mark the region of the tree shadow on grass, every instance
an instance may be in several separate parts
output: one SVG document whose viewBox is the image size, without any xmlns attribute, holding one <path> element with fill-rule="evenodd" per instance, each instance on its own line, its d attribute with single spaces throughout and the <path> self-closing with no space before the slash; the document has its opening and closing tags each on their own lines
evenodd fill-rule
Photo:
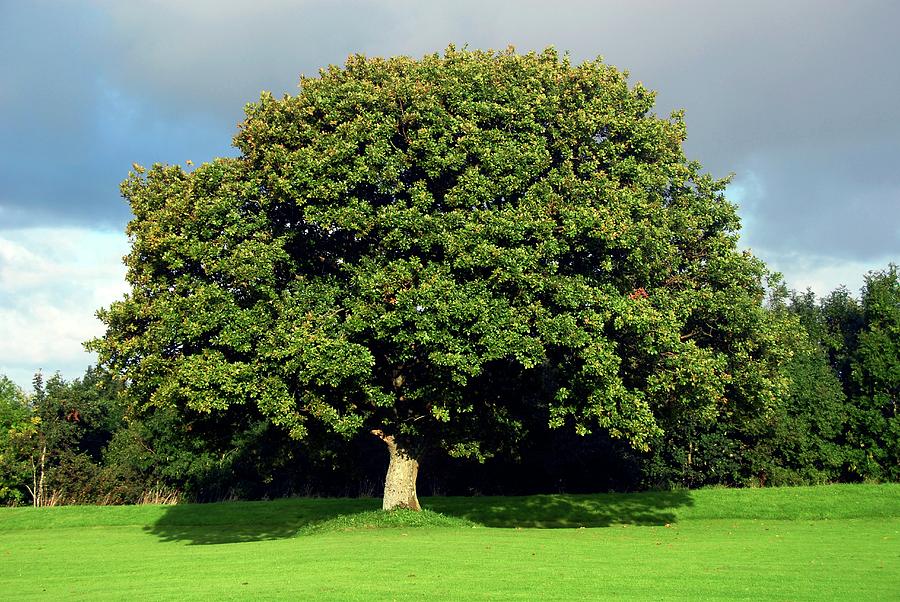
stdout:
<svg viewBox="0 0 900 602">
<path fill-rule="evenodd" d="M 422 498 L 422 505 L 427 509 L 449 516 L 464 518 L 487 527 L 504 528 L 558 528 L 603 527 L 621 524 L 644 525 L 662 525 L 676 522 L 678 508 L 693 505 L 689 490 L 620 494 L 454 497 Z M 312 532 L 310 527 L 342 515 L 351 515 L 380 509 L 381 499 L 292 498 L 261 502 L 241 502 L 177 505 L 165 507 L 160 518 L 144 530 L 163 541 L 202 545 L 235 543 L 289 538 L 304 532 Z"/>
<path fill-rule="evenodd" d="M 503 528 L 546 528 L 608 527 L 612 525 L 627 524 L 643 526 L 662 525 L 677 522 L 677 508 L 693 506 L 693 500 L 688 489 L 656 492 L 573 495 L 497 496 L 468 498 L 450 497 L 429 499 L 426 504 L 428 508 L 446 515 L 461 517 L 488 527 Z"/>
<path fill-rule="evenodd" d="M 287 498 L 260 502 L 232 502 L 165 506 L 162 516 L 152 525 L 145 527 L 145 531 L 167 542 L 185 542 L 192 545 L 206 545 L 271 540 L 293 537 L 305 527 L 328 520 L 340 515 L 352 514 L 380 508 L 381 500 L 372 498 L 340 499 Z"/>
</svg>

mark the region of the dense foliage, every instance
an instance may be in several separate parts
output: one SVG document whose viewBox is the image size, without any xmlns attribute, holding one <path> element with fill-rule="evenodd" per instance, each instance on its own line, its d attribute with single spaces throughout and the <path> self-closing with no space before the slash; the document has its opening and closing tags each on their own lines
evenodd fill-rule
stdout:
<svg viewBox="0 0 900 602">
<path fill-rule="evenodd" d="M 20 388 L 4 375 L 0 375 L 0 503 L 13 504 L 20 503 L 27 498 L 26 485 L 29 481 L 29 467 L 24 454 L 20 453 L 20 441 L 28 436 L 34 425 L 26 396 Z"/>
<path fill-rule="evenodd" d="M 712 423 L 684 422 L 680 430 L 670 426 L 645 454 L 601 432 L 581 436 L 568 429 L 553 429 L 536 414 L 526 421 L 526 434 L 513 452 L 480 463 L 429 455 L 422 485 L 428 493 L 455 494 L 490 493 L 585 492 L 725 484 L 733 486 L 900 480 L 896 408 L 898 347 L 897 309 L 900 304 L 900 285 L 896 265 L 869 275 L 859 300 L 842 288 L 819 300 L 811 292 L 787 293 L 782 286 L 774 288 L 766 308 L 795 350 L 782 370 L 790 388 L 764 412 L 722 415 Z M 57 376 L 35 379 L 35 392 L 28 396 L 4 376 L 0 381 L 0 504 L 33 504 L 32 491 L 44 472 L 43 503 L 129 503 L 180 498 L 202 501 L 237 498 L 256 499 L 295 495 L 378 495 L 385 462 L 374 439 L 362 436 L 349 441 L 318 430 L 300 443 L 260 415 L 244 410 L 209 414 L 168 409 L 138 411 L 92 368 L 82 378 L 68 383 Z M 45 444 L 43 472 L 40 463 Z"/>
<path fill-rule="evenodd" d="M 764 265 L 736 248 L 738 218 L 723 194 L 725 183 L 709 177 L 681 151 L 686 130 L 680 113 L 664 119 L 652 114 L 653 94 L 598 60 L 574 66 L 551 50 L 531 55 L 450 50 L 420 59 L 351 57 L 345 65 L 302 80 L 299 95 L 278 100 L 266 95 L 250 108 L 235 142 L 241 154 L 185 172 L 179 167 L 138 168 L 122 186 L 136 218 L 127 227 L 133 243 L 127 261 L 131 295 L 101 313 L 108 334 L 94 343 L 103 365 L 122 377 L 139 406 L 206 412 L 249 406 L 299 440 L 319 425 L 348 438 L 365 431 L 381 436 L 395 455 L 415 461 L 433 449 L 480 460 L 517 445 L 534 415 L 553 427 L 567 426 L 582 434 L 598 431 L 644 451 L 668 429 L 708 424 L 720 417 L 765 412 L 786 389 L 779 366 L 789 354 L 776 322 L 762 309 Z"/>
<path fill-rule="evenodd" d="M 791 382 L 788 394 L 776 400 L 769 412 L 719 420 L 713 426 L 685 433 L 671 432 L 655 447 L 649 468 L 650 484 L 677 484 L 691 486 L 706 484 L 789 484 L 868 480 L 899 480 L 900 468 L 900 424 L 897 417 L 897 405 L 900 394 L 900 282 L 895 264 L 885 270 L 869 273 L 859 301 L 842 288 L 817 301 L 813 292 L 787 294 L 783 287 L 775 287 L 768 309 L 784 326 L 782 332 L 793 348 L 792 358 L 783 365 L 784 376 Z"/>
<path fill-rule="evenodd" d="M 94 370 L 74 383 L 37 378 L 31 398 L 3 382 L 0 494 L 8 503 L 136 499 L 148 491 L 181 493 L 195 499 L 268 496 L 307 491 L 335 492 L 335 483 L 371 478 L 376 434 L 392 454 L 387 477 L 400 483 L 397 504 L 414 508 L 418 461 L 429 464 L 431 484 L 473 489 L 479 473 L 489 488 L 614 488 L 817 482 L 898 478 L 898 307 L 897 267 L 869 276 L 860 301 L 841 290 L 818 302 L 811 294 L 789 294 L 753 255 L 737 250 L 739 219 L 723 193 L 726 181 L 712 179 L 682 152 L 685 128 L 681 113 L 663 119 L 652 112 L 654 95 L 599 60 L 574 66 L 551 50 L 524 55 L 449 49 L 442 55 L 382 60 L 357 56 L 302 81 L 298 95 L 276 99 L 267 94 L 250 106 L 235 143 L 241 155 L 186 170 L 176 166 L 137 167 L 121 187 L 132 208 L 127 297 L 99 313 L 108 331 L 89 346 L 99 352 L 103 381 Z M 489 461 L 471 472 L 463 460 Z"/>
<path fill-rule="evenodd" d="M 841 292 L 833 304 L 843 309 L 829 316 L 828 326 L 834 339 L 844 338 L 844 347 L 835 349 L 834 355 L 841 360 L 841 379 L 849 402 L 846 442 L 850 450 L 849 467 L 853 474 L 863 478 L 900 480 L 900 417 L 897 412 L 900 401 L 900 281 L 896 264 L 892 265 L 887 271 L 868 275 L 859 305 Z M 851 350 L 846 349 L 848 342 L 852 345 Z"/>
</svg>

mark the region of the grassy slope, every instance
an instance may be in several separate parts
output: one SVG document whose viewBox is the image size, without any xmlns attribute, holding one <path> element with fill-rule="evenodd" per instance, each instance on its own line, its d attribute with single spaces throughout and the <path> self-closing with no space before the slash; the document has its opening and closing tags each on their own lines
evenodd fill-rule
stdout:
<svg viewBox="0 0 900 602">
<path fill-rule="evenodd" d="M 189 598 L 472 599 L 601 598 L 892 599 L 900 592 L 900 485 L 864 485 L 758 490 L 710 490 L 622 495 L 423 499 L 424 505 L 445 514 L 392 518 L 395 528 L 367 528 L 381 520 L 375 500 L 299 500 L 164 507 L 0 509 L 0 590 L 3 598 L 126 598 L 181 599 Z M 474 528 L 470 522 L 509 528 Z M 583 525 L 589 528 L 535 529 Z"/>
</svg>

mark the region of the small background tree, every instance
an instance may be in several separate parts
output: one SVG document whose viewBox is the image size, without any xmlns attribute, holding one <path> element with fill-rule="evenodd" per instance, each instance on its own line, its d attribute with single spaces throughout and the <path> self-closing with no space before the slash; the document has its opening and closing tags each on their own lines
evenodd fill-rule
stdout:
<svg viewBox="0 0 900 602">
<path fill-rule="evenodd" d="M 0 375 L 0 504 L 7 505 L 19 504 L 27 499 L 26 483 L 30 483 L 30 465 L 20 451 L 19 441 L 28 437 L 34 426 L 26 395 L 17 385 L 4 375 Z"/>
</svg>

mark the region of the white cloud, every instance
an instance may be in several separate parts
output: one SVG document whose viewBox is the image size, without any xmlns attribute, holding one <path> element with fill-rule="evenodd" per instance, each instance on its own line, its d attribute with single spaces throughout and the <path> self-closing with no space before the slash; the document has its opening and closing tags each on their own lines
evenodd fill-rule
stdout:
<svg viewBox="0 0 900 602">
<path fill-rule="evenodd" d="M 779 253 L 761 250 L 756 254 L 764 260 L 771 269 L 782 273 L 789 288 L 799 291 L 812 290 L 819 297 L 825 296 L 839 287 L 844 286 L 853 295 L 859 297 L 867 273 L 886 269 L 889 263 L 898 261 L 896 257 L 886 256 L 876 261 L 860 261 L 827 256 L 807 255 L 795 253 Z"/>
<path fill-rule="evenodd" d="M 727 187 L 727 196 L 731 202 L 737 204 L 742 223 L 740 247 L 751 251 L 766 263 L 769 269 L 782 273 L 788 288 L 799 291 L 811 290 L 818 296 L 824 296 L 843 285 L 852 294 L 858 296 L 864 283 L 865 275 L 870 272 L 884 269 L 892 262 L 896 263 L 900 257 L 888 254 L 860 259 L 837 253 L 820 253 L 794 250 L 786 251 L 767 242 L 765 229 L 771 227 L 768 221 L 760 218 L 763 204 L 768 193 L 766 184 L 757 172 L 749 170 Z"/>
<path fill-rule="evenodd" d="M 120 259 L 128 250 L 128 240 L 124 234 L 69 227 L 65 228 L 32 228 L 0 231 L 0 374 L 5 374 L 24 388 L 29 388 L 32 375 L 39 369 L 48 375 L 58 371 L 67 379 L 79 377 L 95 358 L 83 349 L 82 342 L 101 334 L 104 328 L 94 315 L 96 310 L 121 297 L 128 289 L 124 277 L 126 270 Z"/>
</svg>

